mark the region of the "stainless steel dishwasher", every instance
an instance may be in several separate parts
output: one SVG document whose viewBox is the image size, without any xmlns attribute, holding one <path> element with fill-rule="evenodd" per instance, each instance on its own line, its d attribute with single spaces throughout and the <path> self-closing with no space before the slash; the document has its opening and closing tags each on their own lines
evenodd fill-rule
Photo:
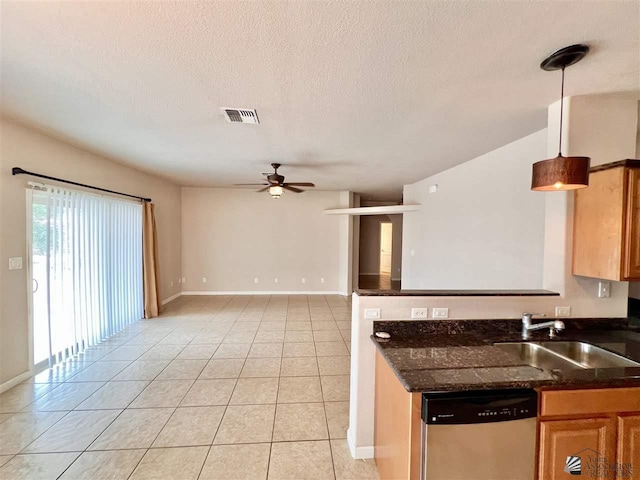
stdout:
<svg viewBox="0 0 640 480">
<path fill-rule="evenodd" d="M 530 389 L 462 392 L 423 393 L 422 402 L 422 446 L 421 479 L 426 480 L 534 480 L 535 470 L 537 393 Z"/>
</svg>

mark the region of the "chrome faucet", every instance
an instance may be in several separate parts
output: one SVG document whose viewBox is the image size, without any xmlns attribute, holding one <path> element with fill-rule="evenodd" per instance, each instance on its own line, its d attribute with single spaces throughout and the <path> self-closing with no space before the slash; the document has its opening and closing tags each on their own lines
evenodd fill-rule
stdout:
<svg viewBox="0 0 640 480">
<path fill-rule="evenodd" d="M 532 318 L 534 315 L 541 316 L 545 316 L 545 314 L 529 313 L 523 313 L 522 320 L 522 340 L 530 340 L 530 331 L 546 328 L 549 328 L 549 338 L 555 338 L 558 331 L 564 330 L 565 326 L 564 322 L 557 320 L 534 324 L 532 324 Z"/>
</svg>

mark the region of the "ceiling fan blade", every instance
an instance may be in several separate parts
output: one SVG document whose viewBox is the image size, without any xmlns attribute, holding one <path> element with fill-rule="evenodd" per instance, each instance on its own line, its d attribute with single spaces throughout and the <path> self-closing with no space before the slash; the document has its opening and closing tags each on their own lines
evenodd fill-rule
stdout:
<svg viewBox="0 0 640 480">
<path fill-rule="evenodd" d="M 270 189 L 269 188 L 272 186 L 268 186 L 264 188 L 257 191 L 255 192 L 260 193 L 261 193 L 266 191 Z"/>
<path fill-rule="evenodd" d="M 267 185 L 269 184 L 263 183 L 248 183 L 246 184 L 234 184 L 234 186 L 262 186 Z"/>
<path fill-rule="evenodd" d="M 292 182 L 290 183 L 285 183 L 285 185 L 292 186 L 298 186 L 315 187 L 315 185 L 313 183 L 309 182 Z"/>
<path fill-rule="evenodd" d="M 291 187 L 290 184 L 281 184 L 282 188 L 296 193 L 301 193 L 305 191 L 294 187 Z"/>
</svg>

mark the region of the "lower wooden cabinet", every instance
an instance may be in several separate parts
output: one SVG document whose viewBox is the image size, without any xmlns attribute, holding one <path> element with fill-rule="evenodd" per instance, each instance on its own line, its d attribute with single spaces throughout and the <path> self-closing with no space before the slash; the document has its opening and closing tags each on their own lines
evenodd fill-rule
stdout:
<svg viewBox="0 0 640 480">
<path fill-rule="evenodd" d="M 611 389 L 592 389 L 565 391 L 560 390 L 540 392 L 540 401 L 538 465 L 538 480 L 567 480 L 573 476 L 601 480 L 611 479 L 620 480 L 640 480 L 640 388 L 613 388 Z"/>
<path fill-rule="evenodd" d="M 384 480 L 418 480 L 420 472 L 421 393 L 408 393 L 396 377 L 394 372 L 380 353 L 376 351 L 375 372 L 374 455 L 380 478 Z"/>
<path fill-rule="evenodd" d="M 640 415 L 631 415 L 627 416 L 618 416 L 618 438 L 617 461 L 621 465 L 623 469 L 628 465 L 632 471 L 632 475 L 626 478 L 640 479 Z M 621 474 L 618 478 L 625 478 Z"/>
<path fill-rule="evenodd" d="M 612 478 L 601 475 L 596 471 L 600 464 L 599 459 L 605 458 L 609 461 L 615 461 L 616 443 L 616 425 L 613 418 L 591 418 L 587 419 L 540 421 L 539 468 L 538 479 L 553 480 L 567 480 L 569 474 L 576 475 L 580 472 L 589 478 L 599 479 Z"/>
</svg>

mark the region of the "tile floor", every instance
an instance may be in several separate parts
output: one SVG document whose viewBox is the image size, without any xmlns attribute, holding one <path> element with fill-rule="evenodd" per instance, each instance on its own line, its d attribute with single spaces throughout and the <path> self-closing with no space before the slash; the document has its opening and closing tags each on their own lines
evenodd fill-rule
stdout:
<svg viewBox="0 0 640 480">
<path fill-rule="evenodd" d="M 0 480 L 189 479 L 270 480 L 341 479 L 367 480 L 379 478 L 373 461 L 352 460 L 346 442 L 349 390 L 350 303 L 342 296 L 285 296 L 182 297 L 168 305 L 160 318 L 140 321 L 68 362 L 46 371 L 0 395 Z"/>
</svg>

